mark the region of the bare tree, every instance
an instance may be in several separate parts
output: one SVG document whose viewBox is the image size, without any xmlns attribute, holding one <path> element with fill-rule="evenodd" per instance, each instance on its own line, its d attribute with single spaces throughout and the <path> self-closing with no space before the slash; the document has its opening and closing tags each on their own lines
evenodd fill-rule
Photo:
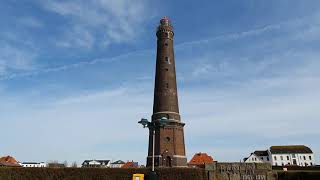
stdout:
<svg viewBox="0 0 320 180">
<path fill-rule="evenodd" d="M 71 167 L 76 168 L 78 167 L 77 162 L 75 160 L 71 165 Z"/>
<path fill-rule="evenodd" d="M 68 162 L 65 160 L 63 163 L 65 167 L 68 167 Z"/>
</svg>

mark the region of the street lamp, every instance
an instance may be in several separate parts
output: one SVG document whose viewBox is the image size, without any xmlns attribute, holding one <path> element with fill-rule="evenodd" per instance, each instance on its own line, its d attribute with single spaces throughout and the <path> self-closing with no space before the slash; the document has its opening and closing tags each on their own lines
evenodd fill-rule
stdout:
<svg viewBox="0 0 320 180">
<path fill-rule="evenodd" d="M 146 118 L 142 118 L 138 123 L 142 124 L 143 126 L 143 128 L 150 128 L 148 129 L 152 131 L 152 139 L 153 137 L 152 146 L 152 171 L 154 174 L 154 165 L 155 159 L 154 161 L 155 147 L 155 131 L 157 127 L 161 127 L 165 126 L 168 122 L 168 119 L 165 117 L 161 117 L 163 118 L 153 121 L 149 122 Z"/>
</svg>

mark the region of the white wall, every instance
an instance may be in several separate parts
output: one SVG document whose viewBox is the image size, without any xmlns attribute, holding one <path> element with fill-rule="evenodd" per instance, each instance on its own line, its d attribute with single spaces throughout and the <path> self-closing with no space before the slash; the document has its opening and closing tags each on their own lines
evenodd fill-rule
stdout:
<svg viewBox="0 0 320 180">
<path fill-rule="evenodd" d="M 46 164 L 43 162 L 39 163 L 21 163 L 19 164 L 23 167 L 46 167 Z"/>
<path fill-rule="evenodd" d="M 292 165 L 294 164 L 294 160 L 296 161 L 296 165 L 301 166 L 311 166 L 315 165 L 315 161 L 314 156 L 312 153 L 304 154 L 272 154 L 272 165 L 277 166 L 288 165 Z"/>
<path fill-rule="evenodd" d="M 265 162 L 261 159 L 262 158 L 255 155 L 255 154 L 251 154 L 245 162 L 246 163 L 262 163 Z"/>
</svg>

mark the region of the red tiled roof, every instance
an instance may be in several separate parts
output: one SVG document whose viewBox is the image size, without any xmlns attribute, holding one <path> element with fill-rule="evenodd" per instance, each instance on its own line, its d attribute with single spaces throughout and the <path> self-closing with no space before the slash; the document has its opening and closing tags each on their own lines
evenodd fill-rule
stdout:
<svg viewBox="0 0 320 180">
<path fill-rule="evenodd" d="M 120 168 L 136 168 L 137 166 L 135 162 L 131 161 L 130 163 L 130 161 L 126 163 Z"/>
<path fill-rule="evenodd" d="M 3 156 L 5 157 L 1 157 L 0 160 L 0 166 L 14 167 L 18 167 L 20 166 L 15 158 L 14 158 L 10 156 Z"/>
<path fill-rule="evenodd" d="M 0 163 L 7 163 L 18 164 L 17 160 L 14 158 L 10 156 L 5 156 L 0 158 Z"/>
<path fill-rule="evenodd" d="M 205 153 L 199 153 L 195 154 L 191 160 L 190 160 L 188 164 L 191 165 L 202 165 L 207 163 L 211 163 L 213 162 L 213 158 Z"/>
</svg>

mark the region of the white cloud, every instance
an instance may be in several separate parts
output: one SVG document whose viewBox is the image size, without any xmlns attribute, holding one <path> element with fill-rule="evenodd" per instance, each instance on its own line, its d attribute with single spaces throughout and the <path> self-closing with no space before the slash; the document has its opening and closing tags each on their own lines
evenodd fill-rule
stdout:
<svg viewBox="0 0 320 180">
<path fill-rule="evenodd" d="M 69 47 L 73 46 L 89 48 L 95 44 L 93 43 L 104 44 L 108 44 L 112 42 L 120 43 L 125 42 L 129 42 L 136 38 L 143 31 L 141 27 L 148 17 L 148 3 L 144 0 L 136 0 L 132 1 L 126 0 L 99 0 L 87 1 L 81 0 L 69 1 L 60 1 L 52 0 L 44 3 L 44 5 L 48 10 L 56 13 L 66 18 L 69 22 L 70 26 L 66 26 L 64 36 L 56 42 L 57 44 L 65 47 Z M 83 43 L 87 42 L 87 44 Z"/>
<path fill-rule="evenodd" d="M 0 46 L 0 79 L 2 75 L 3 76 L 7 75 L 10 71 L 25 70 L 32 70 L 36 68 L 33 60 L 36 56 L 36 54 L 32 52 L 22 49 L 12 46 L 6 43 L 1 43 Z"/>
<path fill-rule="evenodd" d="M 40 102 L 36 100 L 31 104 L 29 103 L 28 96 L 24 94 L 23 97 L 17 97 L 11 100 L 12 105 L 1 108 L 1 119 L 7 119 L 2 125 L 8 127 L 5 131 L 13 129 L 22 136 L 14 140 L 10 140 L 10 144 L 3 149 L 2 153 L 13 153 L 18 159 L 27 160 L 48 160 L 53 159 L 73 161 L 74 160 L 80 161 L 89 158 L 95 158 L 99 157 L 108 159 L 115 158 L 126 160 L 144 158 L 147 150 L 146 139 L 147 141 L 147 132 L 137 123 L 141 117 L 148 117 L 146 113 L 151 111 L 152 100 L 144 96 L 152 97 L 151 91 L 146 93 L 137 92 L 136 87 L 131 90 L 120 89 L 104 90 L 100 92 L 94 92 L 62 98 L 52 102 Z M 132 145 L 132 149 L 136 149 L 134 144 L 143 144 L 138 148 L 137 153 L 127 153 L 127 147 Z M 21 150 L 27 143 L 30 148 L 21 152 Z M 20 109 L 18 114 L 14 115 L 17 109 Z M 123 155 L 118 153 L 123 151 Z M 5 98 L 7 103 L 9 99 Z M 21 149 L 18 151 L 13 149 Z"/>
<path fill-rule="evenodd" d="M 232 41 L 246 38 L 251 37 L 256 37 L 273 32 L 281 31 L 286 32 L 287 32 L 289 36 L 291 33 L 299 33 L 307 34 L 313 32 L 314 32 L 319 25 L 318 21 L 319 17 L 319 13 L 315 13 L 301 18 L 289 19 L 289 20 L 273 24 L 269 24 L 264 26 L 258 27 L 254 27 L 245 31 L 231 33 L 219 35 L 218 36 L 208 37 L 206 39 L 190 41 L 182 43 L 176 45 L 177 48 L 181 48 L 182 49 L 186 47 L 187 46 L 199 46 L 207 44 L 213 43 L 216 41 Z"/>
<path fill-rule="evenodd" d="M 198 77 L 198 76 L 209 73 L 209 72 L 213 70 L 213 69 L 212 65 L 208 64 L 198 64 L 197 68 L 196 66 L 192 73 L 194 77 L 195 76 Z"/>
</svg>

